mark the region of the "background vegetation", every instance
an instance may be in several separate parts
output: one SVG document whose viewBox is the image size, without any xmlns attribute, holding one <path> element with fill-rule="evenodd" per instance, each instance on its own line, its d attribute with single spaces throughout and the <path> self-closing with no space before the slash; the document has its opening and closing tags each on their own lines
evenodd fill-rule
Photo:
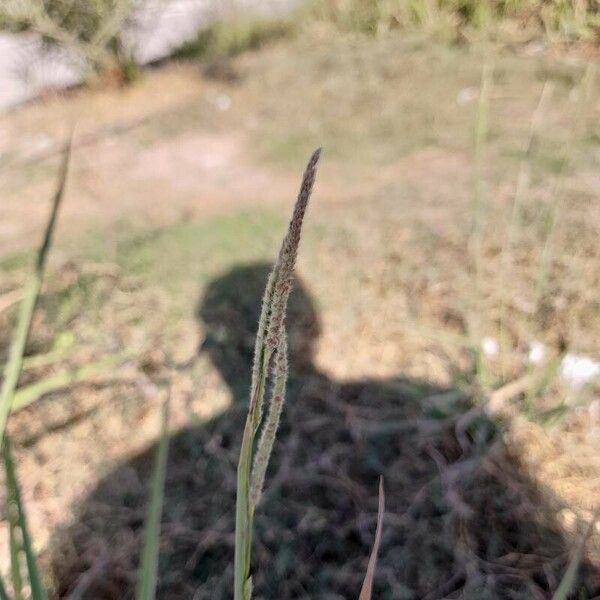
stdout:
<svg viewBox="0 0 600 600">
<path fill-rule="evenodd" d="M 358 596 L 376 528 L 378 476 L 385 478 L 387 501 L 374 598 L 421 598 L 595 598 L 600 592 L 597 512 L 600 493 L 598 371 L 600 260 L 598 245 L 599 105 L 595 55 L 597 6 L 591 3 L 317 2 L 284 19 L 242 17 L 207 27 L 171 61 L 148 70 L 126 87 L 94 86 L 48 96 L 3 118 L 1 139 L 0 360 L 5 363 L 37 236 L 43 230 L 66 126 L 78 114 L 72 167 L 54 248 L 35 310 L 6 430 L 11 442 L 6 520 L 9 533 L 0 568 L 9 595 L 28 595 L 26 557 L 39 556 L 41 586 L 53 597 L 112 599 L 154 594 L 167 598 L 230 599 L 234 576 L 236 473 L 248 403 L 252 356 L 263 291 L 302 164 L 320 143 L 326 148 L 312 208 L 307 220 L 288 316 L 289 365 L 287 399 L 254 526 L 251 569 L 256 597 L 340 599 Z M 69 26 L 70 38 L 87 49 L 92 39 Z M 19 533 L 26 508 L 32 544 Z M 15 548 L 21 557 L 19 571 L 9 568 Z M 140 569 L 148 583 L 138 588 Z"/>
</svg>

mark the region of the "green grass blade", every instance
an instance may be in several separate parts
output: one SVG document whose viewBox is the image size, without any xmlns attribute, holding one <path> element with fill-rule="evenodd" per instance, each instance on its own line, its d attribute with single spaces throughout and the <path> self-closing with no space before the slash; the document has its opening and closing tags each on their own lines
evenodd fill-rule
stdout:
<svg viewBox="0 0 600 600">
<path fill-rule="evenodd" d="M 250 475 L 252 460 L 252 448 L 254 440 L 254 433 L 250 414 L 244 430 L 237 473 L 236 520 L 235 543 L 234 573 L 234 600 L 250 600 L 249 587 L 250 554 L 252 531 L 252 518 L 249 497 Z"/>
<path fill-rule="evenodd" d="M 9 532 L 10 571 L 10 576 L 15 600 L 23 600 L 23 581 L 21 571 L 21 549 L 18 521 L 18 517 L 14 499 L 9 495 L 7 499 L 7 517 Z"/>
<path fill-rule="evenodd" d="M 58 214 L 64 193 L 68 172 L 71 145 L 70 142 L 65 151 L 62 166 L 59 173 L 58 184 L 53 198 L 51 211 L 42 243 L 38 251 L 34 272 L 26 292 L 25 297 L 21 303 L 17 324 L 10 350 L 8 361 L 5 366 L 3 383 L 0 392 L 0 448 L 3 440 L 8 416 L 11 410 L 14 393 L 21 373 L 25 349 L 31 326 L 33 314 L 40 294 L 48 252 L 50 248 Z"/>
<path fill-rule="evenodd" d="M 474 289 L 472 296 L 472 303 L 468 320 L 468 330 L 471 346 L 474 349 L 478 381 L 485 388 L 489 382 L 485 361 L 482 360 L 482 354 L 479 350 L 482 336 L 481 325 L 481 315 L 483 314 L 482 299 L 483 246 L 484 220 L 486 214 L 484 166 L 486 149 L 489 133 L 489 122 L 490 100 L 493 81 L 493 64 L 487 55 L 484 60 L 481 77 L 479 97 L 474 134 L 473 151 L 472 200 L 472 221 L 469 239 L 469 251 L 473 265 Z"/>
<path fill-rule="evenodd" d="M 568 600 L 572 593 L 576 580 L 579 567 L 582 557 L 582 551 L 580 551 L 581 545 L 574 554 L 562 579 L 558 588 L 552 598 L 552 600 Z"/>
<path fill-rule="evenodd" d="M 556 591 L 552 597 L 552 600 L 567 600 L 572 596 L 576 584 L 578 571 L 584 554 L 586 544 L 593 532 L 595 528 L 599 516 L 598 512 L 592 520 L 586 532 L 582 537 L 579 543 L 572 554 L 570 562 Z"/>
<path fill-rule="evenodd" d="M 15 600 L 23 600 L 23 577 L 21 574 L 21 545 L 19 541 L 19 525 L 17 519 L 17 511 L 13 500 L 9 495 L 7 508 L 8 518 L 8 542 L 10 554 L 10 579 L 15 597 Z"/>
<path fill-rule="evenodd" d="M 0 600 L 11 600 L 6 590 L 6 588 L 2 577 L 0 575 Z"/>
<path fill-rule="evenodd" d="M 163 406 L 161 436 L 156 455 L 155 464 L 152 477 L 151 496 L 146 519 L 144 545 L 137 594 L 137 600 L 154 600 L 156 591 L 158 566 L 161 517 L 164 497 L 164 487 L 167 464 L 169 439 L 168 432 L 169 398 L 168 397 Z"/>
<path fill-rule="evenodd" d="M 104 374 L 115 368 L 127 358 L 130 354 L 124 352 L 103 359 L 94 363 L 66 371 L 54 374 L 26 386 L 20 387 L 14 394 L 12 403 L 11 412 L 16 412 L 30 405 L 45 395 L 89 379 L 89 378 Z"/>
<path fill-rule="evenodd" d="M 4 444 L 2 452 L 6 475 L 7 494 L 9 505 L 9 514 L 14 512 L 16 523 L 21 534 L 20 546 L 25 555 L 32 600 L 45 600 L 46 596 L 41 579 L 27 526 L 26 517 L 19 487 L 12 458 L 9 439 L 5 437 Z"/>
<path fill-rule="evenodd" d="M 51 244 L 59 209 L 63 198 L 68 171 L 71 144 L 69 143 L 65 151 L 56 191 L 52 201 L 52 207 L 42 243 L 38 251 L 34 272 L 24 298 L 21 304 L 16 328 L 10 350 L 8 361 L 5 366 L 3 383 L 0 392 L 0 448 L 2 452 L 6 475 L 6 479 L 11 553 L 11 572 L 14 591 L 18 600 L 22 595 L 22 584 L 20 566 L 20 553 L 24 552 L 32 600 L 45 600 L 46 596 L 42 583 L 27 526 L 25 513 L 12 459 L 9 440 L 5 433 L 7 419 L 12 407 L 16 387 L 22 370 L 24 353 L 31 326 L 32 318 L 41 290 L 47 257 Z M 17 538 L 20 531 L 20 540 Z"/>
</svg>

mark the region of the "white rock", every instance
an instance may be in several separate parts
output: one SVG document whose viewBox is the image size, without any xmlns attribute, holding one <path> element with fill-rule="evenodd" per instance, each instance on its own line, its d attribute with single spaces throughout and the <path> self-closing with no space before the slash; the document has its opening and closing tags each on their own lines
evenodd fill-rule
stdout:
<svg viewBox="0 0 600 600">
<path fill-rule="evenodd" d="M 538 341 L 534 341 L 530 343 L 530 348 L 528 356 L 528 360 L 530 364 L 538 365 L 545 361 L 546 353 L 546 348 L 544 344 Z"/>
<path fill-rule="evenodd" d="M 561 379 L 570 385 L 574 388 L 579 388 L 600 376 L 600 363 L 584 355 L 566 354 L 561 363 L 559 372 Z"/>
<path fill-rule="evenodd" d="M 589 414 L 592 420 L 596 421 L 600 421 L 600 399 L 595 399 L 590 403 L 588 408 Z"/>
<path fill-rule="evenodd" d="M 232 104 L 232 100 L 229 96 L 225 94 L 220 94 L 215 99 L 215 105 L 218 110 L 222 112 L 228 111 Z"/>
<path fill-rule="evenodd" d="M 476 100 L 479 94 L 478 88 L 474 87 L 467 87 L 463 88 L 458 92 L 456 100 L 458 105 L 464 105 L 469 104 Z"/>
<path fill-rule="evenodd" d="M 498 355 L 499 349 L 499 344 L 494 338 L 490 337 L 485 337 L 482 339 L 481 346 L 484 354 L 488 357 L 494 357 Z"/>
</svg>

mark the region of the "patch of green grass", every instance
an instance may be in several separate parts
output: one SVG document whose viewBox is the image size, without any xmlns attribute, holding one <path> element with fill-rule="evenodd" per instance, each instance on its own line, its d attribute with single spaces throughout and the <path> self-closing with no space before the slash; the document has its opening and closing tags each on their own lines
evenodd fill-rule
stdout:
<svg viewBox="0 0 600 600">
<path fill-rule="evenodd" d="M 450 52 L 441 46 L 415 50 L 410 44 L 398 38 L 387 38 L 374 41 L 366 38 L 336 37 L 327 38 L 327 50 L 320 39 L 307 35 L 288 48 L 282 46 L 262 55 L 260 62 L 252 63 L 247 85 L 249 94 L 256 99 L 255 115 L 259 123 L 255 130 L 260 133 L 259 148 L 264 156 L 287 164 L 296 163 L 310 148 L 321 142 L 330 159 L 377 164 L 397 159 L 417 148 L 434 142 L 454 149 L 468 147 L 471 106 L 456 106 L 455 98 L 462 88 L 478 84 L 477 60 L 457 51 Z M 292 61 L 301 54 L 304 67 L 300 70 L 292 67 Z M 278 95 L 264 94 L 264 89 L 278 89 Z M 440 96 L 449 100 L 440 103 Z M 457 131 L 465 133 L 457 137 Z"/>
<path fill-rule="evenodd" d="M 214 271 L 220 271 L 231 263 L 257 260 L 263 258 L 270 248 L 273 240 L 272 230 L 282 223 L 275 214 L 266 211 L 244 212 L 228 215 L 218 215 L 205 220 L 178 224 L 164 229 L 146 232 L 123 239 L 117 245 L 117 261 L 123 271 L 145 277 L 155 281 L 162 281 L 165 285 L 178 284 L 185 278 L 196 279 L 200 276 L 209 274 Z"/>
<path fill-rule="evenodd" d="M 217 215 L 201 220 L 183 222 L 159 229 L 148 230 L 124 221 L 114 227 L 112 235 L 107 236 L 105 232 L 92 232 L 87 235 L 85 245 L 79 246 L 78 259 L 112 263 L 116 265 L 120 274 L 136 281 L 136 287 L 157 290 L 167 301 L 168 318 L 176 318 L 189 314 L 204 283 L 235 265 L 264 260 L 270 257 L 276 244 L 275 234 L 286 220 L 275 211 L 259 209 L 242 211 L 224 215 Z M 91 309 L 88 305 L 85 312 L 89 314 Z"/>
<path fill-rule="evenodd" d="M 128 221 L 123 221 L 114 226 L 109 234 L 105 229 L 87 231 L 75 241 L 64 242 L 63 252 L 73 257 L 74 266 L 89 265 L 91 270 L 79 273 L 74 280 L 69 272 L 51 270 L 48 275 L 48 284 L 38 303 L 46 322 L 51 324 L 51 331 L 34 342 L 35 351 L 48 351 L 54 334 L 68 327 L 86 336 L 93 332 L 106 330 L 106 323 L 112 313 L 122 316 L 126 314 L 127 327 L 147 329 L 145 313 L 148 308 L 139 307 L 139 315 L 131 306 L 130 298 L 137 297 L 148 306 L 153 306 L 157 296 L 161 298 L 161 322 L 168 324 L 193 315 L 197 300 L 207 282 L 236 265 L 269 260 L 277 243 L 276 234 L 285 223 L 284 215 L 271 210 L 249 209 L 227 215 L 218 215 L 202 220 L 184 222 L 158 229 L 145 229 Z M 23 252 L 1 259 L 2 270 L 24 271 L 31 262 L 30 254 Z M 103 267 L 114 272 L 114 276 L 103 276 Z M 98 344 L 102 345 L 107 340 L 99 336 Z M 99 272 L 93 269 L 98 264 Z"/>
<path fill-rule="evenodd" d="M 269 157 L 276 157 L 278 161 L 288 164 L 293 164 L 307 154 L 308 150 L 314 146 L 309 133 L 307 132 L 298 131 L 293 132 L 288 135 L 275 135 L 267 137 L 263 142 L 262 149 L 265 155 Z"/>
<path fill-rule="evenodd" d="M 204 58 L 209 60 L 228 59 L 250 50 L 256 50 L 268 43 L 292 35 L 294 30 L 292 21 L 277 19 L 240 17 L 227 21 L 219 21 L 199 31 L 195 39 L 185 44 L 175 55 L 179 58 Z"/>
<path fill-rule="evenodd" d="M 12 252 L 0 257 L 0 270 L 4 273 L 21 270 L 27 266 L 31 259 L 31 253 L 26 251 L 15 251 L 17 252 Z"/>
<path fill-rule="evenodd" d="M 554 175 L 562 175 L 568 172 L 569 157 L 564 150 L 553 151 L 550 149 L 542 149 L 536 156 L 532 162 L 542 171 Z"/>
<path fill-rule="evenodd" d="M 56 290 L 54 285 L 41 296 L 39 306 L 44 310 L 46 319 L 59 331 L 68 327 L 72 320 L 82 313 L 88 311 L 92 314 L 100 308 L 107 298 L 107 290 L 100 285 L 97 276 L 90 274 L 81 274 L 73 282 L 63 287 L 59 284 Z"/>
<path fill-rule="evenodd" d="M 456 156 L 471 154 L 472 130 L 484 51 L 483 46 L 454 47 L 432 44 L 420 46 L 393 33 L 375 37 L 304 32 L 290 43 L 276 45 L 243 60 L 245 77 L 239 88 L 243 113 L 234 105 L 233 114 L 236 119 L 252 121 L 251 134 L 262 157 L 287 165 L 295 164 L 316 144 L 321 143 L 326 150 L 328 159 L 345 165 L 372 167 L 392 163 L 422 149 L 436 147 Z M 493 177 L 506 178 L 509 169 L 517 169 L 529 130 L 530 117 L 545 81 L 544 60 L 502 53 L 494 56 L 494 95 L 491 100 L 488 148 Z M 541 146 L 539 162 L 546 153 L 556 157 L 572 138 L 575 108 L 572 90 L 566 81 L 581 79 L 581 67 L 562 63 Z M 547 165 L 539 165 L 544 172 L 556 172 L 555 158 L 550 158 Z M 302 56 L 303 69 L 295 68 L 297 56 Z M 278 89 L 278 94 L 265 94 L 267 89 Z"/>
<path fill-rule="evenodd" d="M 478 0 L 374 0 L 367 2 L 362 0 L 314 0 L 308 4 L 308 13 L 312 18 L 333 24 L 339 30 L 375 35 L 392 30 L 400 30 L 404 33 L 418 31 L 440 40 L 457 42 L 471 39 L 483 33 L 498 39 L 515 38 L 527 41 L 534 36 L 542 36 L 552 41 L 568 42 L 599 39 L 600 19 L 594 3 L 582 3 L 575 0 L 513 0 L 494 2 Z"/>
</svg>

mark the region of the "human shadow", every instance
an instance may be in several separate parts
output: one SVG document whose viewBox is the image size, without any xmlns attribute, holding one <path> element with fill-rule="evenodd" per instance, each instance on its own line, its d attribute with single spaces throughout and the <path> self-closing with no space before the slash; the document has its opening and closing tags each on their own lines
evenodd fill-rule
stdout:
<svg viewBox="0 0 600 600">
<path fill-rule="evenodd" d="M 291 366 L 285 410 L 267 478 L 266 492 L 256 513 L 253 564 L 254 597 L 258 599 L 357 599 L 375 526 L 378 477 L 385 477 L 386 515 L 374 597 L 382 600 L 460 598 L 495 599 L 549 599 L 568 563 L 570 547 L 555 519 L 556 507 L 509 458 L 496 426 L 460 392 L 401 377 L 379 380 L 335 381 L 315 365 L 314 357 L 321 326 L 313 302 L 299 280 L 290 299 L 287 322 Z M 256 264 L 234 268 L 208 285 L 196 310 L 205 336 L 199 352 L 206 353 L 231 390 L 234 401 L 229 411 L 210 422 L 183 430 L 170 440 L 160 554 L 158 598 L 226 600 L 232 596 L 236 467 L 246 411 L 250 369 L 261 299 L 270 265 Z M 150 448 L 112 471 L 83 503 L 70 527 L 56 536 L 51 546 L 52 569 L 57 583 L 56 596 L 111 600 L 133 598 L 154 449 Z M 600 593 L 599 573 L 586 563 L 580 571 L 577 598 L 590 598 Z"/>
</svg>

